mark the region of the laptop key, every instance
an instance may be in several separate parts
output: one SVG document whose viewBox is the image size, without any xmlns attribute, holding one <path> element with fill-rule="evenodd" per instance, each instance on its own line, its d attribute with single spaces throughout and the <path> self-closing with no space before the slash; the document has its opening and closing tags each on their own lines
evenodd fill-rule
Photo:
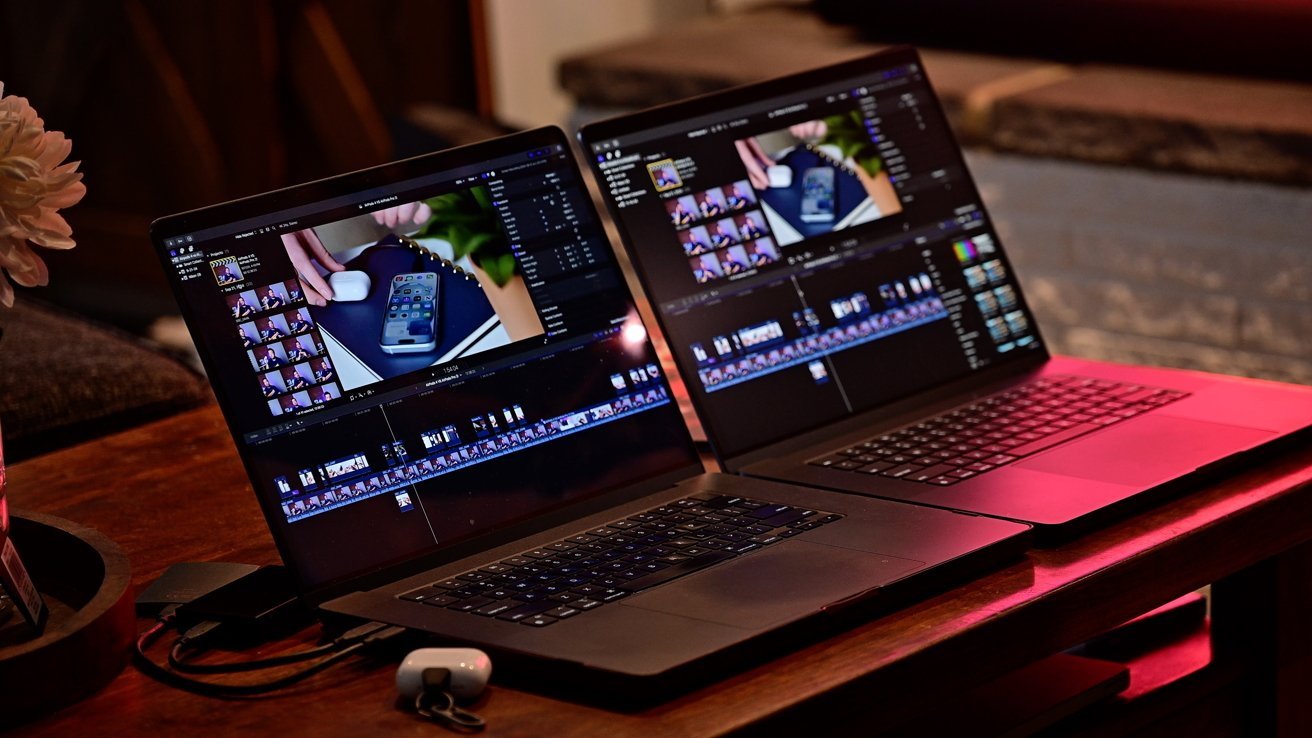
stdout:
<svg viewBox="0 0 1312 738">
<path fill-rule="evenodd" d="M 769 528 L 775 528 L 782 527 L 796 520 L 816 514 L 812 511 L 795 508 L 760 521 L 760 527 Z M 747 531 L 752 531 L 752 528 L 748 528 Z"/>
<path fill-rule="evenodd" d="M 881 472 L 881 475 L 894 478 L 900 478 L 920 469 L 918 465 L 906 463 Z"/>
<path fill-rule="evenodd" d="M 637 591 L 655 586 L 708 567 L 734 557 L 734 554 L 726 551 L 711 551 L 703 555 L 695 558 L 686 558 L 677 562 L 668 562 L 674 564 L 661 570 L 627 582 L 624 586 L 630 591 Z"/>
<path fill-rule="evenodd" d="M 455 598 L 440 594 L 438 595 L 431 596 L 423 600 L 423 604 L 438 607 L 446 607 L 459 601 Z"/>
<path fill-rule="evenodd" d="M 904 477 L 906 480 L 921 482 L 925 482 L 944 475 L 954 470 L 956 468 L 949 465 L 939 465 L 931 467 L 923 468 Z"/>
<path fill-rule="evenodd" d="M 497 601 L 481 597 L 474 597 L 457 601 L 447 607 L 450 609 L 467 612 L 472 611 L 485 605 L 491 604 Z"/>
<path fill-rule="evenodd" d="M 487 617 L 491 617 L 502 613 L 517 607 L 517 603 L 510 601 L 496 601 L 470 611 L 475 614 Z"/>
<path fill-rule="evenodd" d="M 748 513 L 748 516 L 758 520 L 764 520 L 768 517 L 773 517 L 779 513 L 792 510 L 792 508 L 783 504 L 768 504 L 768 506 L 760 507 Z"/>
<path fill-rule="evenodd" d="M 1013 456 L 1021 457 L 1033 454 L 1050 447 L 1085 434 L 1097 429 L 1098 425 L 1088 424 L 1079 424 L 1040 439 L 1032 439 L 1031 443 L 1011 448 L 1008 453 Z"/>
</svg>

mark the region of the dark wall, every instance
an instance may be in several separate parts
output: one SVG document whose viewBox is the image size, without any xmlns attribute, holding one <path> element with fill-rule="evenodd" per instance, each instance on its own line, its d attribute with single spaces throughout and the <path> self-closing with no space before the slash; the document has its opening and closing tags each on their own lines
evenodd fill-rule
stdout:
<svg viewBox="0 0 1312 738">
<path fill-rule="evenodd" d="M 175 309 L 146 239 L 146 226 L 155 217 L 386 161 L 443 142 L 415 137 L 404 125 L 406 111 L 416 105 L 437 105 L 472 111 L 477 105 L 468 3 L 463 0 L 301 0 L 297 1 L 227 0 L 223 3 L 175 2 L 168 0 L 49 0 L 39 3 L 0 3 L 0 74 L 6 93 L 28 97 L 51 128 L 65 131 L 74 142 L 73 157 L 81 160 L 89 194 L 67 214 L 80 247 L 51 257 L 52 287 L 33 294 L 127 325 Z"/>
<path fill-rule="evenodd" d="M 813 0 L 821 15 L 834 22 L 859 26 L 871 40 L 973 50 L 1015 56 L 1029 56 L 1075 63 L 1106 62 L 1282 79 L 1312 80 L 1312 65 L 1307 62 L 1307 45 L 1312 36 L 1312 4 L 1304 0 L 878 0 L 863 2 L 849 0 Z"/>
</svg>

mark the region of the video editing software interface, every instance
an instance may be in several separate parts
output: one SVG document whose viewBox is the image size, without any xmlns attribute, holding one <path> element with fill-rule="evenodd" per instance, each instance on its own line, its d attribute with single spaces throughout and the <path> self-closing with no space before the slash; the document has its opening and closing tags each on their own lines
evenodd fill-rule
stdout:
<svg viewBox="0 0 1312 738">
<path fill-rule="evenodd" d="M 734 455 L 897 399 L 1038 348 L 1038 335 L 919 63 L 910 60 L 847 79 L 712 112 L 704 100 L 692 118 L 636 130 L 630 121 L 583 131 L 601 187 L 634 250 L 667 336 L 684 366 L 696 368 L 690 383 L 721 454 Z"/>
<path fill-rule="evenodd" d="M 580 499 L 696 462 L 686 431 L 568 149 L 560 142 L 484 162 L 160 240 L 160 245 L 248 466 L 300 569 L 316 584 L 338 579 L 526 519 Z"/>
</svg>

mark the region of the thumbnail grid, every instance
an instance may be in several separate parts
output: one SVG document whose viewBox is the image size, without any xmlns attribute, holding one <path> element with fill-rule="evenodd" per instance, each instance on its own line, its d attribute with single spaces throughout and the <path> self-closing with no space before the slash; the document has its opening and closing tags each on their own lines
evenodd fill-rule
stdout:
<svg viewBox="0 0 1312 738">
<path fill-rule="evenodd" d="M 996 255 L 996 248 L 990 235 L 982 234 L 953 242 L 953 251 L 962 268 L 968 289 L 972 294 L 990 335 L 1001 354 L 1033 343 L 1035 339 L 1025 313 L 1020 309 L 1015 289 L 1009 282 L 1006 267 Z"/>
<path fill-rule="evenodd" d="M 295 279 L 231 293 L 224 298 L 233 319 L 238 321 L 239 338 L 257 378 L 258 390 L 266 400 L 271 414 L 275 416 L 328 402 L 341 396 L 336 373 L 316 326 L 308 311 L 299 282 Z"/>
<path fill-rule="evenodd" d="M 745 179 L 724 186 L 665 200 L 667 213 L 696 281 L 703 283 L 744 273 L 780 260 L 779 251 L 763 212 L 757 208 L 756 194 Z"/>
</svg>

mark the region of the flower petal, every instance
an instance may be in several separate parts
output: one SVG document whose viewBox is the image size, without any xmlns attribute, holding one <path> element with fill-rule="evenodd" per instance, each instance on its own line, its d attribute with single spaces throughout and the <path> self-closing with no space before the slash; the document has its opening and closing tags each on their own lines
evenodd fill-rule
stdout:
<svg viewBox="0 0 1312 738">
<path fill-rule="evenodd" d="M 40 207 L 60 209 L 72 206 L 81 200 L 86 192 L 86 186 L 80 182 L 76 182 L 59 190 L 51 193 L 41 200 Z"/>
<path fill-rule="evenodd" d="M 5 277 L 4 270 L 0 268 L 0 303 L 6 307 L 12 308 L 14 301 L 14 292 L 12 287 Z"/>
<path fill-rule="evenodd" d="M 25 243 L 12 241 L 8 254 L 1 264 L 16 283 L 27 287 L 42 286 L 48 283 L 48 270 L 43 260 Z"/>
</svg>

